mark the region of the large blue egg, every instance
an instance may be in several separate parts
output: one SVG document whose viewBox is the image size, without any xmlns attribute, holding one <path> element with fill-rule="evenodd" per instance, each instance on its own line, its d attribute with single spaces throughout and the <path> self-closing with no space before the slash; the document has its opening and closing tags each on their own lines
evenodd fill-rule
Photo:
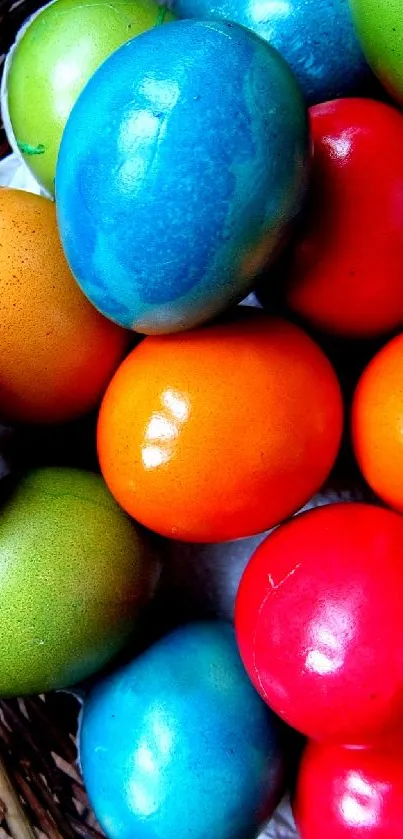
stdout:
<svg viewBox="0 0 403 839">
<path fill-rule="evenodd" d="M 83 291 L 101 312 L 121 325 L 147 333 L 164 333 L 192 327 L 214 316 L 249 293 L 256 273 L 278 250 L 300 208 L 305 193 L 310 148 L 307 115 L 300 88 L 286 63 L 266 42 L 244 28 L 225 22 L 178 21 L 140 35 L 115 52 L 92 77 L 74 108 L 64 133 L 57 167 L 56 190 L 59 224 L 64 248 L 74 274 Z"/>
<path fill-rule="evenodd" d="M 256 835 L 261 824 L 271 815 L 282 791 L 284 768 L 277 720 L 256 694 L 241 664 L 232 627 L 223 623 L 189 624 L 165 637 L 128 666 L 109 677 L 96 687 L 85 703 L 80 732 L 80 762 L 90 799 L 101 825 L 110 839 L 248 839 Z"/>
<path fill-rule="evenodd" d="M 310 104 L 358 92 L 362 84 L 369 79 L 369 71 L 355 33 L 348 0 L 171 0 L 171 7 L 179 16 L 188 18 L 225 19 L 234 21 L 251 29 L 277 48 L 293 69 Z"/>
</svg>

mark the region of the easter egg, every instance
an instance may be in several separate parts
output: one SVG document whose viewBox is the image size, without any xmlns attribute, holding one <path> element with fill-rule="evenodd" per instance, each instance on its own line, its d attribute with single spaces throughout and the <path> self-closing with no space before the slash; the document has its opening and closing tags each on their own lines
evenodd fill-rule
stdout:
<svg viewBox="0 0 403 839">
<path fill-rule="evenodd" d="M 403 334 L 399 334 L 384 346 L 368 365 L 359 382 L 354 398 L 352 418 L 352 432 L 355 454 L 360 468 L 365 478 L 371 487 L 386 503 L 403 513 L 403 440 L 402 436 L 403 396 L 401 378 L 403 366 Z"/>
<path fill-rule="evenodd" d="M 285 2 L 257 2 L 253 0 L 171 0 L 170 6 L 180 17 L 231 20 L 249 28 L 279 50 L 294 72 L 309 103 L 320 102 L 357 91 L 369 77 L 369 72 L 355 32 L 348 0 L 289 0 Z"/>
<path fill-rule="evenodd" d="M 99 683 L 85 701 L 80 730 L 80 761 L 86 787 L 97 818 L 109 839 L 153 839 L 158 836 L 168 839 L 203 839 L 214 836 L 219 839 L 254 839 L 259 826 L 271 815 L 281 793 L 284 769 L 277 721 L 261 701 L 247 678 L 237 652 L 233 629 L 224 623 L 189 624 L 166 636 L 127 666 Z"/>
<path fill-rule="evenodd" d="M 249 294 L 257 271 L 280 249 L 305 194 L 310 146 L 304 101 L 297 82 L 283 59 L 265 42 L 242 27 L 222 22 L 178 21 L 143 34 L 114 53 L 95 74 L 75 105 L 64 134 L 57 168 L 56 187 L 59 225 L 65 252 L 78 283 L 96 307 L 115 322 L 147 334 L 177 331 L 200 324 Z"/>
<path fill-rule="evenodd" d="M 81 91 L 91 76 L 107 57 L 125 42 L 147 29 L 174 18 L 171 13 L 151 0 L 55 0 L 35 17 L 22 34 L 11 57 L 7 77 L 7 102 L 11 129 L 18 147 L 33 174 L 48 193 L 53 194 L 57 157 L 64 128 L 71 110 Z"/>
<path fill-rule="evenodd" d="M 247 567 L 241 582 L 236 603 L 236 622 L 239 647 L 245 665 L 253 684 L 273 710 L 298 731 L 318 740 L 328 739 L 351 744 L 371 743 L 393 729 L 401 719 L 403 711 L 403 661 L 401 640 L 403 631 L 403 568 L 401 558 L 403 531 L 403 519 L 394 512 L 368 504 L 351 503 L 331 505 L 307 512 L 275 531 L 257 550 Z"/>
<path fill-rule="evenodd" d="M 400 748 L 349 749 L 339 745 L 310 743 L 306 750 L 301 764 L 296 798 L 294 809 L 301 839 L 363 839 L 402 839 L 403 765 Z"/>
<path fill-rule="evenodd" d="M 377 0 L 350 0 L 353 18 L 363 50 L 372 69 L 391 96 L 395 98 L 399 103 L 403 105 L 403 21 L 401 0 L 382 0 L 382 4 Z"/>
<path fill-rule="evenodd" d="M 314 146 L 313 183 L 306 214 L 282 270 L 281 280 L 286 284 L 286 299 L 291 308 L 316 328 L 345 337 L 371 337 L 394 329 L 403 323 L 403 217 L 401 210 L 403 199 L 403 115 L 388 105 L 368 99 L 344 99 L 313 107 L 310 112 Z"/>
<path fill-rule="evenodd" d="M 91 306 L 76 284 L 64 256 L 59 238 L 54 204 L 45 198 L 17 190 L 0 189 L 0 415 L 19 421 L 49 423 L 72 419 L 96 407 L 127 346 L 127 334 L 102 316 Z"/>
<path fill-rule="evenodd" d="M 161 546 L 164 556 L 159 593 L 162 601 L 175 618 L 218 617 L 233 622 L 236 596 L 243 573 L 254 552 L 271 531 L 267 531 L 254 536 L 223 543 L 198 544 L 169 540 Z M 314 497 L 302 508 L 301 513 L 319 506 L 346 501 L 363 500 L 363 494 L 358 487 L 349 490 L 327 489 Z"/>
<path fill-rule="evenodd" d="M 105 395 L 98 420 L 98 451 L 101 468 L 111 492 L 127 512 L 152 530 L 180 541 L 215 542 L 231 540 L 264 531 L 299 509 L 324 483 L 336 458 L 342 430 L 342 404 L 339 386 L 331 365 L 317 345 L 300 328 L 247 307 L 231 320 L 173 336 L 154 336 L 145 339 L 120 366 Z"/>
<path fill-rule="evenodd" d="M 146 603 L 155 586 L 158 569 L 143 532 L 118 508 L 99 476 L 77 470 L 63 469 L 33 470 L 22 478 L 3 506 L 0 519 L 0 606 L 2 618 L 0 645 L 0 696 L 42 692 L 71 685 L 91 675 L 107 663 L 124 645 L 134 628 L 142 605 Z"/>
</svg>

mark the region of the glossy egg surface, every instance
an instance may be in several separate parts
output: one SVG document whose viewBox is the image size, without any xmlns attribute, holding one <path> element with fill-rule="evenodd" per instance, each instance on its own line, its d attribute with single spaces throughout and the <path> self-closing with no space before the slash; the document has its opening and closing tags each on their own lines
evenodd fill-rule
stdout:
<svg viewBox="0 0 403 839">
<path fill-rule="evenodd" d="M 86 0 L 82 3 L 75 0 L 56 0 L 38 14 L 23 33 L 12 56 L 7 77 L 7 103 L 12 129 L 16 143 L 33 174 L 48 193 L 53 195 L 57 159 L 63 131 L 72 108 L 85 85 L 104 60 L 126 41 L 154 26 L 174 18 L 170 12 L 162 9 L 152 0 Z"/>
<path fill-rule="evenodd" d="M 98 452 L 103 476 L 116 499 L 134 518 L 160 534 L 185 541 L 214 542 L 230 540 L 264 531 L 299 509 L 324 483 L 332 467 L 340 444 L 343 410 L 338 380 L 324 353 L 301 329 L 287 322 L 245 307 L 233 320 L 178 335 L 146 338 L 124 361 L 110 384 L 102 404 L 98 424 Z"/>
<path fill-rule="evenodd" d="M 73 110 L 65 131 L 58 162 L 56 185 L 58 216 L 64 249 L 78 283 L 97 308 L 120 325 L 145 333 L 167 333 L 189 328 L 206 321 L 247 295 L 261 266 L 271 260 L 288 236 L 290 225 L 300 209 L 306 190 L 310 153 L 308 125 L 302 93 L 288 65 L 264 41 L 242 27 L 222 22 L 177 21 L 147 32 L 118 49 L 94 75 Z"/>
<path fill-rule="evenodd" d="M 205 839 L 208 835 L 220 839 L 253 839 L 263 821 L 271 815 L 282 789 L 284 765 L 280 747 L 278 722 L 261 701 L 247 678 L 237 651 L 233 630 L 228 624 L 189 624 L 168 635 L 127 666 L 98 684 L 85 703 L 80 734 L 80 761 L 88 793 L 98 819 L 110 839 L 154 839 L 161 836 L 165 839 Z"/>
<path fill-rule="evenodd" d="M 397 109 L 375 100 L 351 98 L 332 101 L 309 109 L 314 146 L 314 160 L 309 200 L 294 241 L 285 257 L 282 280 L 288 305 L 315 328 L 347 338 L 370 338 L 395 329 L 403 322 L 403 252 L 401 246 L 403 231 L 403 218 L 400 210 L 403 200 L 403 162 L 401 151 L 403 140 L 403 116 Z"/>
<path fill-rule="evenodd" d="M 355 32 L 348 0 L 287 0 L 283 2 L 257 2 L 253 0 L 171 0 L 170 7 L 181 17 L 232 20 L 247 27 L 265 39 L 281 53 L 296 74 L 309 103 L 321 102 L 359 90 L 369 76 L 368 69 Z"/>
<path fill-rule="evenodd" d="M 403 521 L 397 513 L 370 505 L 352 503 L 330 505 L 298 516 L 269 536 L 253 556 L 242 578 L 236 605 L 236 620 L 238 641 L 243 661 L 256 688 L 267 702 L 288 724 L 312 738 L 351 744 L 365 744 L 376 742 L 400 723 L 403 709 L 403 660 L 401 646 L 403 619 L 401 604 L 403 593 L 403 567 L 401 561 Z"/>
<path fill-rule="evenodd" d="M 401 804 L 403 796 L 403 769 L 401 757 L 401 747 L 369 749 L 348 749 L 338 745 L 311 743 L 307 748 L 301 764 L 294 810 L 301 839 L 349 839 L 360 839 L 365 836 L 369 839 L 400 839 L 402 830 L 401 813 Z"/>
</svg>

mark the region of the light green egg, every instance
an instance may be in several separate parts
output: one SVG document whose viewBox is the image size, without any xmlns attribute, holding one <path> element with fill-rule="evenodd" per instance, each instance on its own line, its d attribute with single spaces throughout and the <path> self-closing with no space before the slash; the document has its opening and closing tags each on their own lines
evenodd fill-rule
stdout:
<svg viewBox="0 0 403 839">
<path fill-rule="evenodd" d="M 8 107 L 13 133 L 26 162 L 37 180 L 49 193 L 53 195 L 56 163 L 63 130 L 73 106 L 85 84 L 104 60 L 122 44 L 152 27 L 173 19 L 172 13 L 152 0 L 56 0 L 39 14 L 27 28 L 18 43 L 11 59 L 7 82 L 8 92 Z"/>
<path fill-rule="evenodd" d="M 120 650 L 132 633 L 142 609 L 155 589 L 159 568 L 145 532 L 126 516 L 112 498 L 100 476 L 78 470 L 61 468 L 32 471 L 22 478 L 0 512 L 0 695 L 6 696 L 42 692 L 72 685 L 89 676 L 103 666 Z"/>
<path fill-rule="evenodd" d="M 367 60 L 372 69 L 388 92 L 399 104 L 403 106 L 403 0 L 350 0 L 353 18 L 362 47 Z"/>
</svg>

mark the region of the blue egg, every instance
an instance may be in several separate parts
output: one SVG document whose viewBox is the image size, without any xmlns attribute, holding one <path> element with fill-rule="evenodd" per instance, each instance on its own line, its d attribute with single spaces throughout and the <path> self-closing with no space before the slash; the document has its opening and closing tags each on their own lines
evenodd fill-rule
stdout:
<svg viewBox="0 0 403 839">
<path fill-rule="evenodd" d="M 224 623 L 199 623 L 180 628 L 157 643 L 128 666 L 108 677 L 96 687 L 85 703 L 80 731 L 80 759 L 85 784 L 97 817 L 109 839 L 247 839 L 255 836 L 261 824 L 270 817 L 282 793 L 284 770 L 277 719 L 260 699 L 248 679 L 239 658 L 232 626 Z"/>
<path fill-rule="evenodd" d="M 267 43 L 241 26 L 225 22 L 176 21 L 154 29 L 130 41 L 111 56 L 93 76 L 77 102 L 64 133 L 57 167 L 56 194 L 59 224 L 63 245 L 74 275 L 86 295 L 101 312 L 122 326 L 151 334 L 186 329 L 206 321 L 244 297 L 251 289 L 256 273 L 277 252 L 301 206 L 306 190 L 310 153 L 309 129 L 305 105 L 298 83 L 286 63 Z"/>
<path fill-rule="evenodd" d="M 371 76 L 355 33 L 348 0 L 190 0 L 172 0 L 170 6 L 178 16 L 186 18 L 224 19 L 234 21 L 249 28 L 277 48 L 293 69 L 310 104 L 321 102 L 357 91 Z"/>
</svg>

